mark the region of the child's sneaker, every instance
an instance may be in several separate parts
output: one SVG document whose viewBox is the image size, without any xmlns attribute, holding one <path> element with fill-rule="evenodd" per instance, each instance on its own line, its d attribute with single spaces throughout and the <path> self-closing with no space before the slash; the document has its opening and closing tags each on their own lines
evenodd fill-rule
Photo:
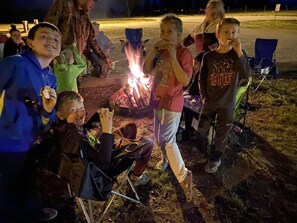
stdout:
<svg viewBox="0 0 297 223">
<path fill-rule="evenodd" d="M 138 177 L 136 176 L 132 173 L 130 177 L 131 181 L 132 181 L 134 186 L 145 185 L 150 181 L 150 177 L 148 173 L 149 172 L 143 172 L 143 174 L 142 175 Z"/>
<path fill-rule="evenodd" d="M 37 222 L 50 221 L 56 217 L 58 213 L 58 211 L 54 209 L 50 208 L 44 208 L 35 210 L 31 213 L 30 212 L 30 216 L 29 216 L 32 221 Z"/>
<path fill-rule="evenodd" d="M 155 169 L 160 170 L 162 172 L 164 172 L 168 167 L 169 163 L 167 158 L 162 158 L 162 160 L 161 160 L 156 164 Z"/>
<path fill-rule="evenodd" d="M 208 173 L 215 173 L 218 169 L 218 168 L 221 164 L 221 159 L 217 160 L 219 161 L 213 161 L 209 160 L 206 165 L 205 167 L 205 171 Z"/>
<path fill-rule="evenodd" d="M 180 185 L 182 188 L 185 194 L 187 202 L 191 202 L 192 198 L 192 172 L 188 170 L 187 173 L 186 177 L 185 177 L 184 181 L 181 182 Z"/>
</svg>

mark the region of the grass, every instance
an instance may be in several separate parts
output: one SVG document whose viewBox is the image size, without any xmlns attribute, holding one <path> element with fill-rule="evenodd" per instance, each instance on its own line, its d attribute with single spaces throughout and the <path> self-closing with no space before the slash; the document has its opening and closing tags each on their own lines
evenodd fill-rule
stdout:
<svg viewBox="0 0 297 223">
<path fill-rule="evenodd" d="M 142 22 L 140 23 L 149 22 L 153 22 L 158 20 L 155 18 L 148 18 L 140 17 L 142 18 L 135 17 L 137 18 L 126 18 L 116 19 L 112 18 L 108 19 L 96 19 L 97 22 L 101 24 L 107 25 L 108 24 L 112 24 L 127 23 Z"/>
<path fill-rule="evenodd" d="M 173 174 L 170 170 L 161 174 L 154 169 L 154 165 L 159 161 L 159 150 L 154 150 L 148 168 L 152 180 L 150 185 L 137 188 L 144 207 L 139 207 L 121 200 L 116 200 L 105 217 L 104 222 L 143 222 L 147 223 L 176 222 L 208 222 L 212 223 L 219 222 L 243 222 L 247 223 L 262 222 L 295 222 L 297 218 L 297 204 L 295 200 L 297 196 L 297 141 L 296 137 L 297 125 L 297 74 L 282 74 L 280 78 L 263 83 L 257 91 L 250 90 L 250 102 L 256 110 L 249 110 L 247 118 L 246 144 L 243 151 L 232 144 L 223 159 L 223 163 L 219 170 L 216 174 L 205 174 L 204 165 L 196 162 L 190 167 L 194 177 L 194 198 L 192 203 L 186 203 L 184 195 Z M 102 92 L 95 88 L 90 87 L 81 93 L 85 98 L 86 111 L 97 110 L 97 104 L 93 101 L 108 97 L 111 92 L 106 87 L 106 92 Z M 115 117 L 115 124 L 131 120 L 135 121 L 145 137 L 152 137 L 152 117 L 145 117 L 138 119 L 131 117 Z M 198 161 L 197 155 L 190 150 L 195 142 L 180 144 L 180 149 L 187 165 L 191 160 Z M 112 38 L 123 33 L 123 30 L 111 28 L 108 35 Z M 295 20 L 290 20 L 277 26 L 290 29 L 290 27 L 296 25 Z M 251 27 L 267 26 L 266 21 L 247 22 Z M 103 202 L 93 202 L 95 215 L 98 216 L 99 210 L 103 206 Z M 128 19 L 124 22 L 150 22 L 150 19 Z M 119 63 L 119 71 L 127 70 L 127 64 Z M 78 222 L 85 222 L 81 213 L 78 208 Z M 153 28 L 151 36 L 158 36 L 159 28 Z M 118 23 L 118 20 L 100 20 L 101 24 L 105 22 Z M 258 15 L 249 12 L 248 15 Z M 233 15 L 247 15 L 242 13 Z M 66 222 L 70 220 L 64 216 Z M 147 44 L 153 44 L 152 40 Z M 289 11 L 287 15 L 292 16 Z"/>
<path fill-rule="evenodd" d="M 265 28 L 272 29 L 277 29 L 292 30 L 296 30 L 297 28 L 297 20 L 277 20 L 277 17 L 276 20 L 263 20 L 244 22 L 242 23 L 242 27 L 249 28 L 255 28 L 257 29 L 265 27 Z"/>
<path fill-rule="evenodd" d="M 278 12 L 276 12 L 273 10 L 265 10 L 267 11 L 263 11 L 247 12 L 231 12 L 226 14 L 229 16 L 296 16 L 297 14 L 297 10 L 292 10 L 288 11 L 282 10 Z"/>
<path fill-rule="evenodd" d="M 297 203 L 291 197 L 297 197 L 297 151 L 296 147 L 297 115 L 296 105 L 297 93 L 297 76 L 293 74 L 286 74 L 277 79 L 264 82 L 258 90 L 250 92 L 250 102 L 256 109 L 252 111 L 248 111 L 246 136 L 247 140 L 244 150 L 240 150 L 232 144 L 224 157 L 223 162 L 218 173 L 211 175 L 204 173 L 204 164 L 194 164 L 190 167 L 194 176 L 194 200 L 191 204 L 186 203 L 182 192 L 171 171 L 160 174 L 153 167 L 159 161 L 158 151 L 154 150 L 148 168 L 152 181 L 148 187 L 139 187 L 138 191 L 146 208 L 140 208 L 126 204 L 122 206 L 118 203 L 109 210 L 104 222 L 150 222 L 154 223 L 169 222 L 242 222 L 248 223 L 257 222 L 292 222 L 297 216 Z M 179 145 L 187 166 L 187 161 L 198 161 L 197 155 L 191 151 L 194 142 Z M 144 130 L 146 137 L 151 137 L 151 132 L 146 132 L 152 122 L 149 118 L 145 117 L 141 119 L 134 119 L 138 126 L 149 126 Z M 284 28 L 291 29 L 290 27 L 296 25 L 294 19 L 271 26 L 272 29 Z M 246 24 L 255 28 L 268 26 L 265 21 L 257 21 Z M 150 32 L 146 30 L 145 34 L 149 36 L 157 36 L 158 27 Z M 112 29 L 108 36 L 115 36 L 116 31 Z M 147 48 L 155 41 L 150 40 Z M 248 15 L 257 15 L 250 12 Z M 150 20 L 140 20 L 146 22 Z"/>
</svg>

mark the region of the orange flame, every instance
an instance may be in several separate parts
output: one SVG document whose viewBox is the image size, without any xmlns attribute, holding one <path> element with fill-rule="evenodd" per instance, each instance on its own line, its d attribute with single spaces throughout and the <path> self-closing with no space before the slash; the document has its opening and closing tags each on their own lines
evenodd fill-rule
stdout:
<svg viewBox="0 0 297 223">
<path fill-rule="evenodd" d="M 127 57 L 129 65 L 129 68 L 131 72 L 128 79 L 128 83 L 132 89 L 138 85 L 135 83 L 139 82 L 139 84 L 143 85 L 148 85 L 149 83 L 149 78 L 145 78 L 144 76 L 145 76 L 142 69 L 142 57 L 141 55 L 142 53 L 140 49 L 136 50 L 134 49 L 129 45 L 128 44 L 125 48 L 126 57 Z"/>
</svg>

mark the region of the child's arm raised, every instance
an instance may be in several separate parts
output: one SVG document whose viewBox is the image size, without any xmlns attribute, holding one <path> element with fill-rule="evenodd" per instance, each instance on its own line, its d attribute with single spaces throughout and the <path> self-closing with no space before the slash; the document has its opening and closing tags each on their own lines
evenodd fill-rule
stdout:
<svg viewBox="0 0 297 223">
<path fill-rule="evenodd" d="M 233 47 L 233 48 L 237 54 L 239 59 L 243 54 L 241 42 L 239 38 L 237 36 L 235 39 L 231 41 L 231 43 Z"/>
<path fill-rule="evenodd" d="M 146 74 L 150 73 L 154 68 L 154 60 L 159 49 L 159 44 L 160 40 L 156 42 L 153 48 L 150 52 L 145 60 L 144 64 L 143 65 L 143 72 Z"/>
<path fill-rule="evenodd" d="M 51 113 L 54 108 L 56 104 L 57 99 L 57 95 L 55 89 L 52 88 L 48 86 L 44 87 L 41 92 L 43 108 L 47 113 Z"/>
<path fill-rule="evenodd" d="M 97 112 L 99 112 L 102 129 L 102 132 L 105 133 L 112 134 L 112 121 L 114 113 L 114 110 L 111 112 L 110 113 L 108 108 L 102 108 Z"/>
<path fill-rule="evenodd" d="M 76 66 L 77 65 L 79 65 L 83 67 L 86 67 L 86 63 L 84 59 L 80 56 L 77 48 L 75 44 L 71 45 L 71 50 L 72 50 Z"/>
<path fill-rule="evenodd" d="M 187 87 L 190 81 L 190 78 L 187 73 L 182 67 L 177 59 L 176 54 L 176 49 L 174 45 L 168 45 L 166 48 L 168 51 L 170 55 L 170 58 L 173 70 L 176 78 L 182 86 Z M 191 60 L 191 64 L 192 63 L 192 59 L 191 58 L 190 62 Z M 188 55 L 191 56 L 191 54 Z"/>
</svg>

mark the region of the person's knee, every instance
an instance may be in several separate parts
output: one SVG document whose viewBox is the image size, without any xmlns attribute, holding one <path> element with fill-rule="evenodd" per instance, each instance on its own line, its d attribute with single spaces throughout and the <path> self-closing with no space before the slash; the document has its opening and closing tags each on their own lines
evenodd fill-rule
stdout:
<svg viewBox="0 0 297 223">
<path fill-rule="evenodd" d="M 143 145 L 144 151 L 144 153 L 148 155 L 149 157 L 151 154 L 154 146 L 154 142 L 153 141 L 149 139 L 141 138 L 140 140 Z"/>
<path fill-rule="evenodd" d="M 168 152 L 169 151 L 170 152 L 174 152 L 177 148 L 178 150 L 178 147 L 176 143 L 166 143 L 165 146 L 166 151 Z"/>
</svg>

